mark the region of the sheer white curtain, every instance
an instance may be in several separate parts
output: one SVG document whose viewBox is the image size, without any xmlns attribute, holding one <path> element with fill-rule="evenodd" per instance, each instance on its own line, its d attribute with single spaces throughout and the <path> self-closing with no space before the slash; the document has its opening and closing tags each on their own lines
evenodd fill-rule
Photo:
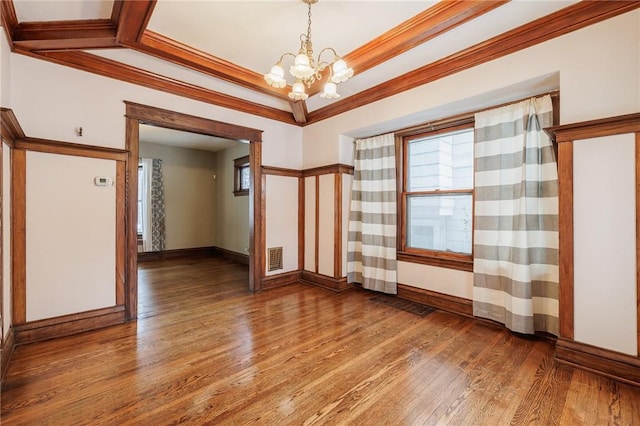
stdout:
<svg viewBox="0 0 640 426">
<path fill-rule="evenodd" d="M 558 335 L 558 295 L 559 279 L 558 256 L 558 176 L 555 155 L 551 142 L 543 129 L 552 125 L 553 110 L 549 95 L 479 113 L 475 117 L 476 128 L 475 155 L 474 285 L 473 300 L 474 315 L 501 322 L 513 331 L 530 334 L 540 330 Z"/>
<path fill-rule="evenodd" d="M 395 140 L 392 133 L 380 136 L 356 140 L 354 174 L 351 195 L 351 205 L 349 219 L 347 259 L 347 281 L 361 283 L 364 288 L 391 294 L 397 294 L 396 257 L 396 215 L 396 191 Z"/>
<path fill-rule="evenodd" d="M 153 164 L 153 159 L 143 158 L 141 160 L 143 175 L 143 182 L 139 182 L 140 189 L 142 194 L 142 233 L 143 251 L 148 252 L 153 250 L 152 239 L 152 214 L 150 206 L 151 206 L 151 188 Z"/>
</svg>

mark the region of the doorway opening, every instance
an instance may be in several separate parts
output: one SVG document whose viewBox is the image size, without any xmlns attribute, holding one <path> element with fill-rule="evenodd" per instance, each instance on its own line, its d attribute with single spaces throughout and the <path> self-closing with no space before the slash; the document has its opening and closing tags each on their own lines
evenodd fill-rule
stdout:
<svg viewBox="0 0 640 426">
<path fill-rule="evenodd" d="M 254 291 L 261 290 L 261 280 L 263 272 L 264 257 L 263 252 L 264 230 L 262 224 L 262 195 L 261 152 L 262 131 L 232 124 L 125 101 L 126 107 L 126 148 L 128 153 L 127 160 L 127 184 L 124 220 L 126 224 L 125 251 L 127 255 L 125 261 L 124 272 L 125 305 L 127 320 L 134 320 L 137 316 L 138 285 L 137 278 L 138 246 L 137 212 L 138 176 L 140 145 L 140 124 L 148 125 L 249 143 L 249 166 L 250 174 L 249 203 L 249 290 Z"/>
</svg>

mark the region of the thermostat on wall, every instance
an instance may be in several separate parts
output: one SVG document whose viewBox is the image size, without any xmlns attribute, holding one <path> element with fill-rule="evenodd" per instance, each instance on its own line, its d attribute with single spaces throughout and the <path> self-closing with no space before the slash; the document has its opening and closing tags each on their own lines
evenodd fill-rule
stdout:
<svg viewBox="0 0 640 426">
<path fill-rule="evenodd" d="M 103 177 L 97 176 L 99 177 L 95 177 L 94 182 L 96 186 L 111 186 L 112 184 L 112 179 L 108 177 Z"/>
</svg>

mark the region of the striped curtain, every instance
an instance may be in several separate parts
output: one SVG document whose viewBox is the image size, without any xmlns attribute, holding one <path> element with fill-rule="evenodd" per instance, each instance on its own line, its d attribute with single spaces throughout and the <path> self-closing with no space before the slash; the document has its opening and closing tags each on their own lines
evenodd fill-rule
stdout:
<svg viewBox="0 0 640 426">
<path fill-rule="evenodd" d="M 548 95 L 476 114 L 474 237 L 474 280 L 473 303 L 474 315 L 500 322 L 515 332 L 531 334 L 542 331 L 558 335 L 558 289 L 559 285 L 558 250 L 558 178 L 556 161 L 552 144 L 543 129 L 552 125 L 552 99 Z"/>
<path fill-rule="evenodd" d="M 165 212 L 164 191 L 162 167 L 162 159 L 153 159 L 152 164 L 151 185 L 150 183 L 151 195 L 151 229 L 152 251 L 163 251 L 165 248 L 165 242 L 166 238 L 165 231 Z"/>
<path fill-rule="evenodd" d="M 142 227 L 143 251 L 145 252 L 165 250 L 165 242 L 166 238 L 165 229 L 165 214 L 164 189 L 162 167 L 162 159 L 154 159 L 142 158 L 140 161 L 142 165 L 143 175 L 143 180 L 139 182 L 142 193 Z"/>
<path fill-rule="evenodd" d="M 351 194 L 351 206 L 349 218 L 347 258 L 347 281 L 361 283 L 364 288 L 391 294 L 397 294 L 396 259 L 396 202 L 396 186 L 395 141 L 393 133 L 366 139 L 356 139 L 354 169 L 354 176 Z"/>
</svg>

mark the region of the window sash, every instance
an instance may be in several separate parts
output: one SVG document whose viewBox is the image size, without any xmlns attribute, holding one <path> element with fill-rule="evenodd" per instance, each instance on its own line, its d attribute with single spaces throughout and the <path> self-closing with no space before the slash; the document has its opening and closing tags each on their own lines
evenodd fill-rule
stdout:
<svg viewBox="0 0 640 426">
<path fill-rule="evenodd" d="M 428 126 L 412 129 L 411 133 L 398 136 L 397 140 L 399 156 L 398 167 L 398 178 L 399 186 L 398 191 L 400 198 L 398 206 L 399 212 L 399 235 L 398 260 L 468 271 L 472 271 L 473 265 L 473 199 L 474 195 L 473 182 L 473 177 L 469 181 L 471 187 L 451 189 L 409 190 L 409 145 L 412 141 L 419 140 L 439 135 L 469 130 L 473 131 L 473 120 L 466 120 L 462 122 L 455 122 L 451 125 L 437 126 Z M 412 245 L 409 227 L 411 223 L 409 208 L 411 200 L 426 197 L 448 197 L 446 196 L 470 197 L 467 217 L 470 227 L 465 248 L 462 252 L 441 250 L 430 248 L 419 247 L 421 244 L 415 244 L 415 237 Z M 471 162 L 471 175 L 473 176 L 473 156 Z"/>
</svg>

